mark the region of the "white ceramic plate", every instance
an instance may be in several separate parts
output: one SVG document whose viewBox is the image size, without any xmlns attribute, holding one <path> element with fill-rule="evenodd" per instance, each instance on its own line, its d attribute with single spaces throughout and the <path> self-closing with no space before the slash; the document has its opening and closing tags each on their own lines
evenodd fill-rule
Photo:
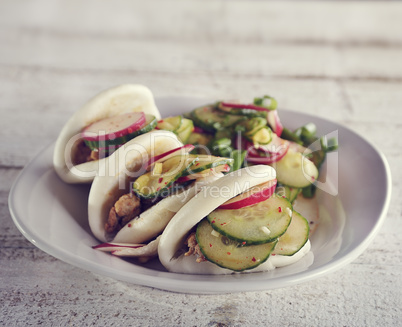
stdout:
<svg viewBox="0 0 402 327">
<path fill-rule="evenodd" d="M 288 286 L 314 279 L 340 268 L 353 260 L 364 251 L 377 233 L 386 215 L 390 199 L 391 187 L 391 179 L 389 167 L 383 155 L 363 138 L 347 128 L 323 119 L 293 111 L 281 110 L 280 117 L 286 127 L 295 128 L 309 122 L 314 122 L 318 127 L 318 135 L 338 135 L 340 150 L 328 159 L 326 182 L 322 187 L 327 191 L 319 191 L 317 195 L 320 203 L 321 221 L 311 239 L 312 252 L 296 264 L 264 273 L 235 274 L 226 276 L 183 275 L 167 272 L 157 260 L 141 266 L 132 261 L 126 260 L 92 249 L 98 242 L 91 234 L 87 220 L 87 197 L 90 187 L 86 185 L 69 185 L 62 182 L 52 168 L 53 145 L 46 148 L 24 169 L 15 182 L 9 195 L 9 206 L 14 222 L 24 236 L 36 246 L 51 255 L 75 266 L 120 280 L 171 291 L 193 293 L 216 293 L 264 290 Z M 158 99 L 157 103 L 163 116 L 173 115 L 189 111 L 195 107 L 206 103 L 204 99 L 175 97 Z"/>
</svg>

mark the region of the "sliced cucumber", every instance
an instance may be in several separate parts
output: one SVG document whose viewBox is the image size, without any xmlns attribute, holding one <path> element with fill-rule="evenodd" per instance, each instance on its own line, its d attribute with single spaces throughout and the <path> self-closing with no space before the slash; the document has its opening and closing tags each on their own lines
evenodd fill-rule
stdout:
<svg viewBox="0 0 402 327">
<path fill-rule="evenodd" d="M 300 153 L 289 149 L 285 156 L 280 160 L 271 165 L 272 167 L 276 169 L 277 179 L 280 183 L 286 185 L 291 186 L 297 188 L 303 188 L 308 186 L 316 181 L 318 177 L 318 170 L 314 163 L 309 160 Z"/>
<path fill-rule="evenodd" d="M 169 194 L 168 190 L 176 180 L 182 176 L 183 172 L 193 165 L 197 158 L 191 158 L 188 156 L 173 156 L 157 166 L 155 164 L 154 170 L 146 173 L 137 178 L 132 185 L 132 191 L 142 198 L 147 198 L 145 199 L 154 198 Z M 160 167 L 157 170 L 156 167 Z"/>
<path fill-rule="evenodd" d="M 217 209 L 211 212 L 207 217 L 213 228 L 220 233 L 237 242 L 245 242 L 250 245 L 271 242 L 286 232 L 291 220 L 292 212 L 292 204 L 285 198 L 275 194 L 266 200 L 258 203 L 254 205 L 232 210 L 222 209 Z"/>
<path fill-rule="evenodd" d="M 182 143 L 186 144 L 188 141 L 188 140 L 194 129 L 194 125 L 192 120 L 185 118 L 183 118 L 182 121 L 181 126 L 173 133 L 177 134 L 178 137 Z"/>
<path fill-rule="evenodd" d="M 267 121 L 265 118 L 259 117 L 255 117 L 251 119 L 250 119 L 243 123 L 241 124 L 246 128 L 245 137 L 250 139 L 253 135 L 255 135 L 258 131 L 267 126 Z"/>
<path fill-rule="evenodd" d="M 158 129 L 166 130 L 174 132 L 178 130 L 181 127 L 183 118 L 182 116 L 174 116 L 172 117 L 168 117 L 158 121 L 157 126 Z"/>
<path fill-rule="evenodd" d="M 156 127 L 157 123 L 157 119 L 153 115 L 145 114 L 145 124 L 141 128 L 123 136 L 117 137 L 113 139 L 108 139 L 104 138 L 100 139 L 88 139 L 90 138 L 84 139 L 87 146 L 92 150 L 109 147 L 110 146 L 114 146 L 121 145 L 126 143 L 130 140 L 139 135 L 144 134 L 151 131 Z"/>
<path fill-rule="evenodd" d="M 198 224 L 196 234 L 196 239 L 202 253 L 208 261 L 210 261 L 219 266 L 236 271 L 242 271 L 253 268 L 261 264 L 267 260 L 278 241 L 257 245 L 253 245 L 245 246 L 241 243 L 231 240 L 215 231 L 211 226 L 208 220 L 204 219 Z"/>
<path fill-rule="evenodd" d="M 259 130 L 253 135 L 252 135 L 250 139 L 253 143 L 254 145 L 259 144 L 265 145 L 271 142 L 273 138 L 271 129 L 265 126 Z"/>
<path fill-rule="evenodd" d="M 186 143 L 189 137 L 195 128 L 191 119 L 184 118 L 181 115 L 179 116 L 168 117 L 158 122 L 157 127 L 158 129 L 171 131 L 175 133 L 179 138 L 182 143 Z"/>
<path fill-rule="evenodd" d="M 300 188 L 291 187 L 286 185 L 278 185 L 275 191 L 275 193 L 276 193 L 281 196 L 285 196 L 291 203 L 293 203 L 302 189 Z"/>
<path fill-rule="evenodd" d="M 219 167 L 217 166 L 227 165 L 231 166 L 232 165 L 234 160 L 230 158 L 221 157 L 217 157 L 209 155 L 205 155 L 199 154 L 201 155 L 190 155 L 189 157 L 194 159 L 195 160 L 194 164 L 190 166 L 187 170 L 182 173 L 182 176 L 192 175 L 195 174 L 214 168 Z"/>
<path fill-rule="evenodd" d="M 255 106 L 251 105 L 243 105 L 227 103 L 223 102 L 219 102 L 217 106 L 218 109 L 229 114 L 239 115 L 251 117 L 266 117 L 267 113 L 267 111 L 263 110 L 257 110 Z"/>
<path fill-rule="evenodd" d="M 295 211 L 293 211 L 292 220 L 285 234 L 280 237 L 278 242 L 272 254 L 290 256 L 297 252 L 304 246 L 308 239 L 309 235 L 309 223 L 302 215 Z"/>
<path fill-rule="evenodd" d="M 247 119 L 247 116 L 234 115 L 228 114 L 221 111 L 217 110 L 215 105 L 207 105 L 194 109 L 191 114 L 191 117 L 195 125 L 200 127 L 206 131 L 210 132 L 214 132 L 221 129 L 230 127 L 243 120 Z"/>
</svg>

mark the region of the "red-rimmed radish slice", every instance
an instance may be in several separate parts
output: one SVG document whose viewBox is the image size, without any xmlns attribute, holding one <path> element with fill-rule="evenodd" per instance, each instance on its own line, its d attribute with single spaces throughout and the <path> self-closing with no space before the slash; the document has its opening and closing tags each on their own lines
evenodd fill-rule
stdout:
<svg viewBox="0 0 402 327">
<path fill-rule="evenodd" d="M 157 252 L 160 236 L 159 236 L 147 244 L 141 244 L 119 243 L 103 243 L 93 247 L 95 249 L 110 253 L 116 256 L 125 257 L 136 257 L 145 261 L 157 256 Z"/>
<path fill-rule="evenodd" d="M 276 135 L 273 135 L 272 141 L 268 144 L 264 145 L 258 144 L 255 148 L 255 145 L 254 148 L 258 151 L 271 155 L 278 155 L 285 151 L 285 154 L 289 148 L 290 144 L 290 142 L 281 138 Z M 250 143 L 246 145 L 249 146 L 254 146 Z M 253 155 L 256 152 L 252 152 Z"/>
<path fill-rule="evenodd" d="M 106 118 L 93 123 L 85 128 L 82 133 L 83 138 L 88 141 L 103 141 L 112 140 L 116 138 L 122 137 L 132 133 L 140 129 L 145 125 L 146 121 L 146 115 L 142 112 L 131 112 Z"/>
<path fill-rule="evenodd" d="M 283 125 L 281 124 L 277 110 L 272 110 L 268 112 L 267 117 L 268 122 L 274 132 L 277 136 L 281 136 L 283 129 Z"/>
<path fill-rule="evenodd" d="M 250 109 L 258 111 L 266 111 L 268 112 L 272 110 L 265 107 L 259 106 L 252 104 L 243 104 L 231 102 L 221 102 L 220 104 L 222 109 L 225 110 L 226 108 L 229 109 L 233 108 L 238 109 Z"/>
<path fill-rule="evenodd" d="M 285 156 L 289 149 L 289 142 L 278 137 L 274 136 L 273 141 L 267 145 L 260 145 L 256 149 L 252 144 L 247 150 L 246 160 L 251 163 L 258 164 L 271 164 L 276 162 L 280 160 Z"/>
<path fill-rule="evenodd" d="M 129 248 L 130 249 L 135 249 L 140 248 L 146 246 L 145 244 L 137 244 L 119 243 L 101 243 L 101 244 L 94 246 L 93 245 L 93 249 L 99 250 L 105 252 L 111 252 L 125 249 Z"/>
<path fill-rule="evenodd" d="M 218 208 L 221 209 L 227 209 L 229 210 L 238 209 L 256 204 L 269 198 L 274 194 L 277 182 L 278 181 L 274 179 L 265 183 L 257 185 L 253 187 L 247 191 L 227 201 Z"/>
<path fill-rule="evenodd" d="M 168 151 L 156 156 L 150 158 L 146 166 L 149 168 L 156 163 L 165 161 L 166 160 L 172 157 L 179 155 L 184 155 L 189 153 L 194 149 L 194 145 L 191 144 L 187 144 Z"/>
</svg>

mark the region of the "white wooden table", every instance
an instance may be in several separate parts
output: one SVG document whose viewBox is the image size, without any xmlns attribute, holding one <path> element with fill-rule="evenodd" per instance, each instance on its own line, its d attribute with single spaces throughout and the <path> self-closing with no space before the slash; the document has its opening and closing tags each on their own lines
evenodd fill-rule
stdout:
<svg viewBox="0 0 402 327">
<path fill-rule="evenodd" d="M 402 318 L 402 186 L 401 181 L 402 151 L 402 2 L 281 2 L 249 1 L 90 1 L 4 1 L 0 3 L 0 233 L 0 325 L 9 326 L 39 325 L 164 326 L 398 326 Z M 378 236 L 362 255 L 343 269 L 319 279 L 291 287 L 269 291 L 220 295 L 198 295 L 178 294 L 125 283 L 82 270 L 49 256 L 29 243 L 12 223 L 7 202 L 10 187 L 21 169 L 42 149 L 55 139 L 64 123 L 86 100 L 105 88 L 129 82 L 147 85 L 156 96 L 173 95 L 194 95 L 215 98 L 251 98 L 268 92 L 276 97 L 282 107 L 315 114 L 347 125 L 363 135 L 382 149 L 390 164 L 393 176 L 393 194 L 388 216 Z"/>
</svg>

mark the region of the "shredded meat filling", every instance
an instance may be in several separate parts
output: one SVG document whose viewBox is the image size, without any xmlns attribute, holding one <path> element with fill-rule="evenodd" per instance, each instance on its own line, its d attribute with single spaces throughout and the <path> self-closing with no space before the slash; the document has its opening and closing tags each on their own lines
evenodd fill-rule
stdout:
<svg viewBox="0 0 402 327">
<path fill-rule="evenodd" d="M 84 163 L 90 161 L 91 155 L 92 155 L 91 150 L 85 143 L 83 139 L 80 139 L 76 145 L 76 146 L 73 159 L 73 164 L 76 165 Z"/>
<path fill-rule="evenodd" d="M 98 150 L 91 150 L 86 144 L 83 139 L 80 139 L 76 144 L 73 160 L 73 164 L 76 165 L 92 161 L 95 161 L 103 158 L 108 155 L 102 152 L 101 154 Z"/>
<path fill-rule="evenodd" d="M 202 253 L 196 239 L 195 234 L 196 233 L 191 233 L 187 239 L 186 238 L 186 243 L 189 249 L 188 250 L 184 255 L 186 256 L 195 255 L 196 255 L 196 262 L 199 263 L 205 261 L 207 261 L 203 254 Z"/>
<path fill-rule="evenodd" d="M 122 228 L 130 221 L 141 213 L 141 203 L 139 198 L 133 193 L 129 193 L 122 196 L 118 199 L 114 205 L 110 210 L 109 214 L 108 219 L 105 225 L 105 229 L 107 233 L 116 233 Z"/>
</svg>

